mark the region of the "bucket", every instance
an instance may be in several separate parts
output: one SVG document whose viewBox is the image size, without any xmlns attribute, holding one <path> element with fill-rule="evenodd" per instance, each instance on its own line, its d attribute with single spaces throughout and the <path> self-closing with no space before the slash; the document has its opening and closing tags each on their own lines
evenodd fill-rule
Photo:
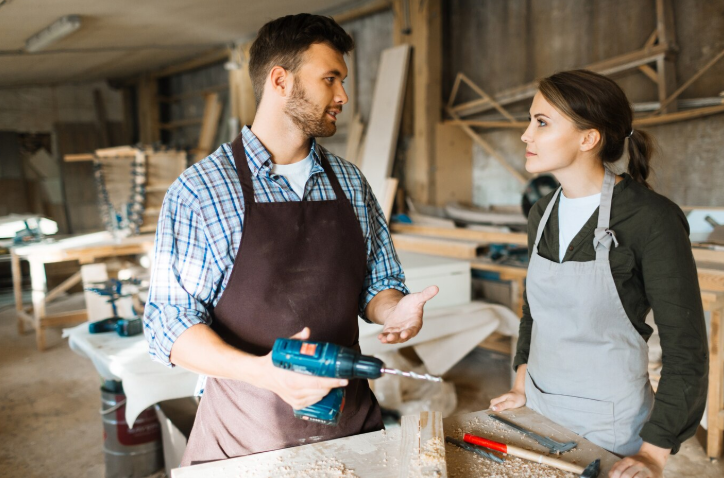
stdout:
<svg viewBox="0 0 724 478">
<path fill-rule="evenodd" d="M 126 397 L 123 391 L 121 383 L 116 381 L 106 381 L 101 389 L 102 406 L 100 412 L 102 418 L 104 430 L 103 439 L 103 447 L 105 458 L 105 478 L 139 478 L 149 476 L 164 467 L 160 425 L 153 408 L 148 408 L 135 419 L 133 428 L 129 428 L 125 419 L 125 409 Z"/>
</svg>

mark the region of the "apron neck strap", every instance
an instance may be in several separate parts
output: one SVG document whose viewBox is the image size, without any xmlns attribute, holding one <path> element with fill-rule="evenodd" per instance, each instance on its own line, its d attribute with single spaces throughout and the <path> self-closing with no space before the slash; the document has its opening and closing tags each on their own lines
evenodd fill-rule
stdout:
<svg viewBox="0 0 724 478">
<path fill-rule="evenodd" d="M 538 251 L 538 245 L 541 238 L 546 225 L 558 198 L 562 190 L 562 186 L 559 186 L 548 205 L 539 223 L 537 231 L 532 254 L 535 255 Z"/>
<path fill-rule="evenodd" d="M 324 151 L 321 148 L 317 142 L 316 149 L 316 153 L 320 160 L 322 167 L 324 171 L 327 176 L 331 186 L 335 194 L 337 200 L 342 200 L 346 197 L 342 190 L 341 186 L 336 176 L 333 171 Z"/>
<path fill-rule="evenodd" d="M 598 224 L 594 234 L 593 244 L 596 252 L 597 260 L 607 260 L 612 247 L 618 247 L 618 242 L 614 232 L 609 229 L 613 191 L 615 184 L 615 176 L 609 169 L 605 168 L 605 173 L 599 210 Z"/>
<path fill-rule="evenodd" d="M 254 202 L 254 191 L 251 179 L 252 174 L 249 168 L 246 152 L 243 142 L 243 137 L 241 133 L 234 139 L 231 146 L 237 173 L 241 184 L 244 203 L 245 207 L 250 207 Z"/>
</svg>

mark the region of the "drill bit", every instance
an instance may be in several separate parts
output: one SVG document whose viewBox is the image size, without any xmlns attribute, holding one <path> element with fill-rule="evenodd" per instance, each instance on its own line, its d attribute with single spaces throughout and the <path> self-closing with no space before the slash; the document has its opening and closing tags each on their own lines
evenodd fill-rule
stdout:
<svg viewBox="0 0 724 478">
<path fill-rule="evenodd" d="M 436 382 L 442 382 L 442 378 L 430 375 L 431 374 L 419 374 L 411 371 L 407 372 L 402 371 L 397 369 L 382 368 L 380 372 L 394 375 L 398 375 L 410 378 L 421 380 L 426 380 Z"/>
</svg>

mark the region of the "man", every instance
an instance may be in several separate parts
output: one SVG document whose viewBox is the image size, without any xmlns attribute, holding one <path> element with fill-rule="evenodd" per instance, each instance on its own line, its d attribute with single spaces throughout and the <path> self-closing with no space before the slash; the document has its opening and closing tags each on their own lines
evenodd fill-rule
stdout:
<svg viewBox="0 0 724 478">
<path fill-rule="evenodd" d="M 423 305 L 438 292 L 434 285 L 417 294 L 409 294 L 378 203 L 358 169 L 317 145 L 314 138 L 330 136 L 336 132 L 336 119 L 347 99 L 342 83 L 348 71 L 342 56 L 353 48 L 352 38 L 330 18 L 304 14 L 274 19 L 261 28 L 251 49 L 249 66 L 258 108 L 251 128 L 244 127 L 239 137 L 183 173 L 167 192 L 159 221 L 151 288 L 145 314 L 145 331 L 153 358 L 169 366 L 178 365 L 208 377 L 182 465 L 200 463 L 382 429 L 380 409 L 366 381 L 310 377 L 273 367 L 270 351 L 276 338 L 284 337 L 327 341 L 358 349 L 357 315 L 385 326 L 378 339 L 383 343 L 401 343 L 415 336 L 422 325 Z M 339 426 L 333 427 L 295 419 L 292 412 L 318 402 L 333 388 L 346 386 L 346 403 Z"/>
</svg>

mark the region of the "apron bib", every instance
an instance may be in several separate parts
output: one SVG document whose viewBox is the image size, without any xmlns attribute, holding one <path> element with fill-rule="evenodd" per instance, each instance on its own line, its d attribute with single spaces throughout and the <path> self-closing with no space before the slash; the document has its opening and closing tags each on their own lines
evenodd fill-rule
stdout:
<svg viewBox="0 0 724 478">
<path fill-rule="evenodd" d="M 528 270 L 527 293 L 533 324 L 525 388 L 528 407 L 611 452 L 625 456 L 637 453 L 642 443 L 639 433 L 650 415 L 654 398 L 648 375 L 648 355 L 646 343 L 631 323 L 623 307 L 614 282 L 609 261 L 609 251 L 617 243 L 615 235 L 609 228 L 611 205 L 616 176 L 606 169 L 594 242 L 596 260 L 588 262 L 552 262 L 538 255 L 538 245 L 561 189 L 556 192 L 540 221 Z"/>
</svg>

